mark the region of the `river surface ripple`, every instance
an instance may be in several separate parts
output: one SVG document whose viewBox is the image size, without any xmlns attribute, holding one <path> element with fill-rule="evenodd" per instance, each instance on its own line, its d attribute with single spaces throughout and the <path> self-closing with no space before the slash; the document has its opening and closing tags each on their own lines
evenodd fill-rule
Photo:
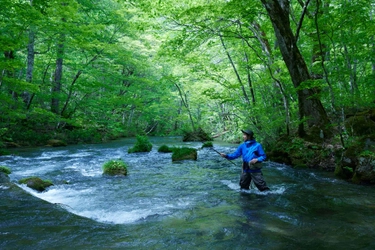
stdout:
<svg viewBox="0 0 375 250">
<path fill-rule="evenodd" d="M 79 145 L 60 148 L 42 148 L 19 150 L 13 155 L 0 157 L 0 165 L 11 168 L 11 184 L 0 184 L 0 249 L 231 249 L 375 249 L 375 193 L 373 187 L 354 185 L 335 178 L 332 173 L 307 170 L 297 170 L 285 165 L 266 162 L 263 173 L 271 191 L 262 193 L 255 189 L 244 191 L 239 189 L 238 182 L 241 166 L 240 160 L 229 162 L 208 148 L 201 149 L 201 143 L 182 143 L 180 137 L 150 137 L 153 147 L 152 152 L 127 154 L 127 150 L 134 145 L 135 140 L 131 138 L 98 145 Z M 157 148 L 163 145 L 193 147 L 198 149 L 198 160 L 172 163 L 170 153 L 158 153 Z M 107 177 L 102 175 L 102 164 L 111 159 L 123 159 L 128 165 L 128 177 Z M 41 193 L 36 192 L 23 185 L 17 184 L 18 180 L 32 175 L 52 181 L 55 185 Z M 221 142 L 214 142 L 215 150 L 227 153 L 232 152 L 238 146 Z"/>
</svg>

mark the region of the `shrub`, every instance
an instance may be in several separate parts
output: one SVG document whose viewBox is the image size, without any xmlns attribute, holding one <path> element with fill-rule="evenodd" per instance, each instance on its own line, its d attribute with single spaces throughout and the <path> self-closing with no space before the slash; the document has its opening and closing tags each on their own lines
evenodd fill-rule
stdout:
<svg viewBox="0 0 375 250">
<path fill-rule="evenodd" d="M 103 164 L 103 174 L 114 175 L 127 175 L 127 165 L 121 160 L 111 160 Z"/>
<path fill-rule="evenodd" d="M 9 168 L 5 166 L 0 166 L 0 172 L 2 172 L 8 175 L 12 173 L 11 172 L 10 168 Z"/>
<path fill-rule="evenodd" d="M 149 140 L 147 136 L 143 136 L 137 135 L 137 140 L 134 146 L 134 147 L 128 149 L 128 153 L 143 152 L 150 152 L 152 149 L 152 145 Z"/>
</svg>

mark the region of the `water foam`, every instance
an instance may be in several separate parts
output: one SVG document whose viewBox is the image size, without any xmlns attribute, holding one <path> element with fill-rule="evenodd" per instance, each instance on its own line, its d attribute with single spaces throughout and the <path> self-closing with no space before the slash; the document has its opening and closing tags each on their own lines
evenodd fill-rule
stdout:
<svg viewBox="0 0 375 250">
<path fill-rule="evenodd" d="M 80 190 L 74 189 L 78 186 L 62 185 L 53 186 L 42 192 L 38 192 L 28 187 L 24 184 L 16 184 L 32 195 L 53 204 L 59 205 L 61 207 L 74 214 L 88 218 L 102 223 L 117 224 L 124 224 L 133 223 L 147 218 L 153 216 L 162 216 L 171 214 L 176 210 L 184 209 L 191 205 L 191 200 L 182 198 L 175 200 L 152 198 L 139 199 L 137 203 L 131 201 L 132 205 L 123 200 L 110 198 L 110 196 L 102 193 L 100 188 L 96 188 L 92 187 Z"/>
<path fill-rule="evenodd" d="M 156 215 L 160 215 L 160 213 L 156 213 L 151 210 L 147 209 L 136 209 L 128 211 L 124 210 L 111 211 L 100 209 L 98 210 L 94 210 L 76 211 L 72 210 L 71 212 L 84 217 L 90 218 L 96 221 L 104 223 L 119 224 L 126 224 L 133 223 L 140 220 L 145 219 L 150 216 Z M 168 214 L 165 211 L 164 214 Z"/>
<path fill-rule="evenodd" d="M 238 192 L 255 193 L 260 195 L 275 194 L 282 194 L 285 192 L 286 188 L 285 186 L 270 186 L 271 191 L 266 191 L 262 192 L 257 189 L 252 182 L 251 187 L 251 189 L 249 190 L 245 190 L 241 189 L 237 182 L 235 183 L 228 180 L 222 180 L 221 182 L 225 185 L 229 187 L 229 188 Z"/>
<path fill-rule="evenodd" d="M 0 189 L 7 190 L 5 189 L 9 189 L 9 187 L 0 185 Z"/>
</svg>

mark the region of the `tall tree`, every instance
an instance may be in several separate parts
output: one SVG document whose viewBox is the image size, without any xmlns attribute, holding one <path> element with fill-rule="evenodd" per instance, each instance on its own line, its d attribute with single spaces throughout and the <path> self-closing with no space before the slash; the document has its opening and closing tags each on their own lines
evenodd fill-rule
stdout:
<svg viewBox="0 0 375 250">
<path fill-rule="evenodd" d="M 325 126 L 329 125 L 329 120 L 325 110 L 320 100 L 317 96 L 319 90 L 315 88 L 308 88 L 303 85 L 313 80 L 310 74 L 305 61 L 299 49 L 297 42 L 297 37 L 293 34 L 290 22 L 290 4 L 289 0 L 261 0 L 267 12 L 272 23 L 280 50 L 284 61 L 287 67 L 293 83 L 297 91 L 298 97 L 299 113 L 300 123 L 298 131 L 301 137 L 305 136 L 306 132 L 304 126 L 303 120 L 307 118 L 307 124 L 309 128 L 315 126 L 319 129 L 324 131 L 328 134 L 329 129 Z"/>
</svg>

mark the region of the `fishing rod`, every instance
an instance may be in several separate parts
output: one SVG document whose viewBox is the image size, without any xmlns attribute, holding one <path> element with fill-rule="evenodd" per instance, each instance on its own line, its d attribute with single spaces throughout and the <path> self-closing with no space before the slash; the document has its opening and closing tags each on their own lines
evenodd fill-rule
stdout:
<svg viewBox="0 0 375 250">
<path fill-rule="evenodd" d="M 221 155 L 221 153 L 212 147 L 211 148 L 212 150 L 220 155 Z M 234 165 L 237 166 L 235 163 L 230 160 L 226 158 L 224 158 Z"/>
</svg>

